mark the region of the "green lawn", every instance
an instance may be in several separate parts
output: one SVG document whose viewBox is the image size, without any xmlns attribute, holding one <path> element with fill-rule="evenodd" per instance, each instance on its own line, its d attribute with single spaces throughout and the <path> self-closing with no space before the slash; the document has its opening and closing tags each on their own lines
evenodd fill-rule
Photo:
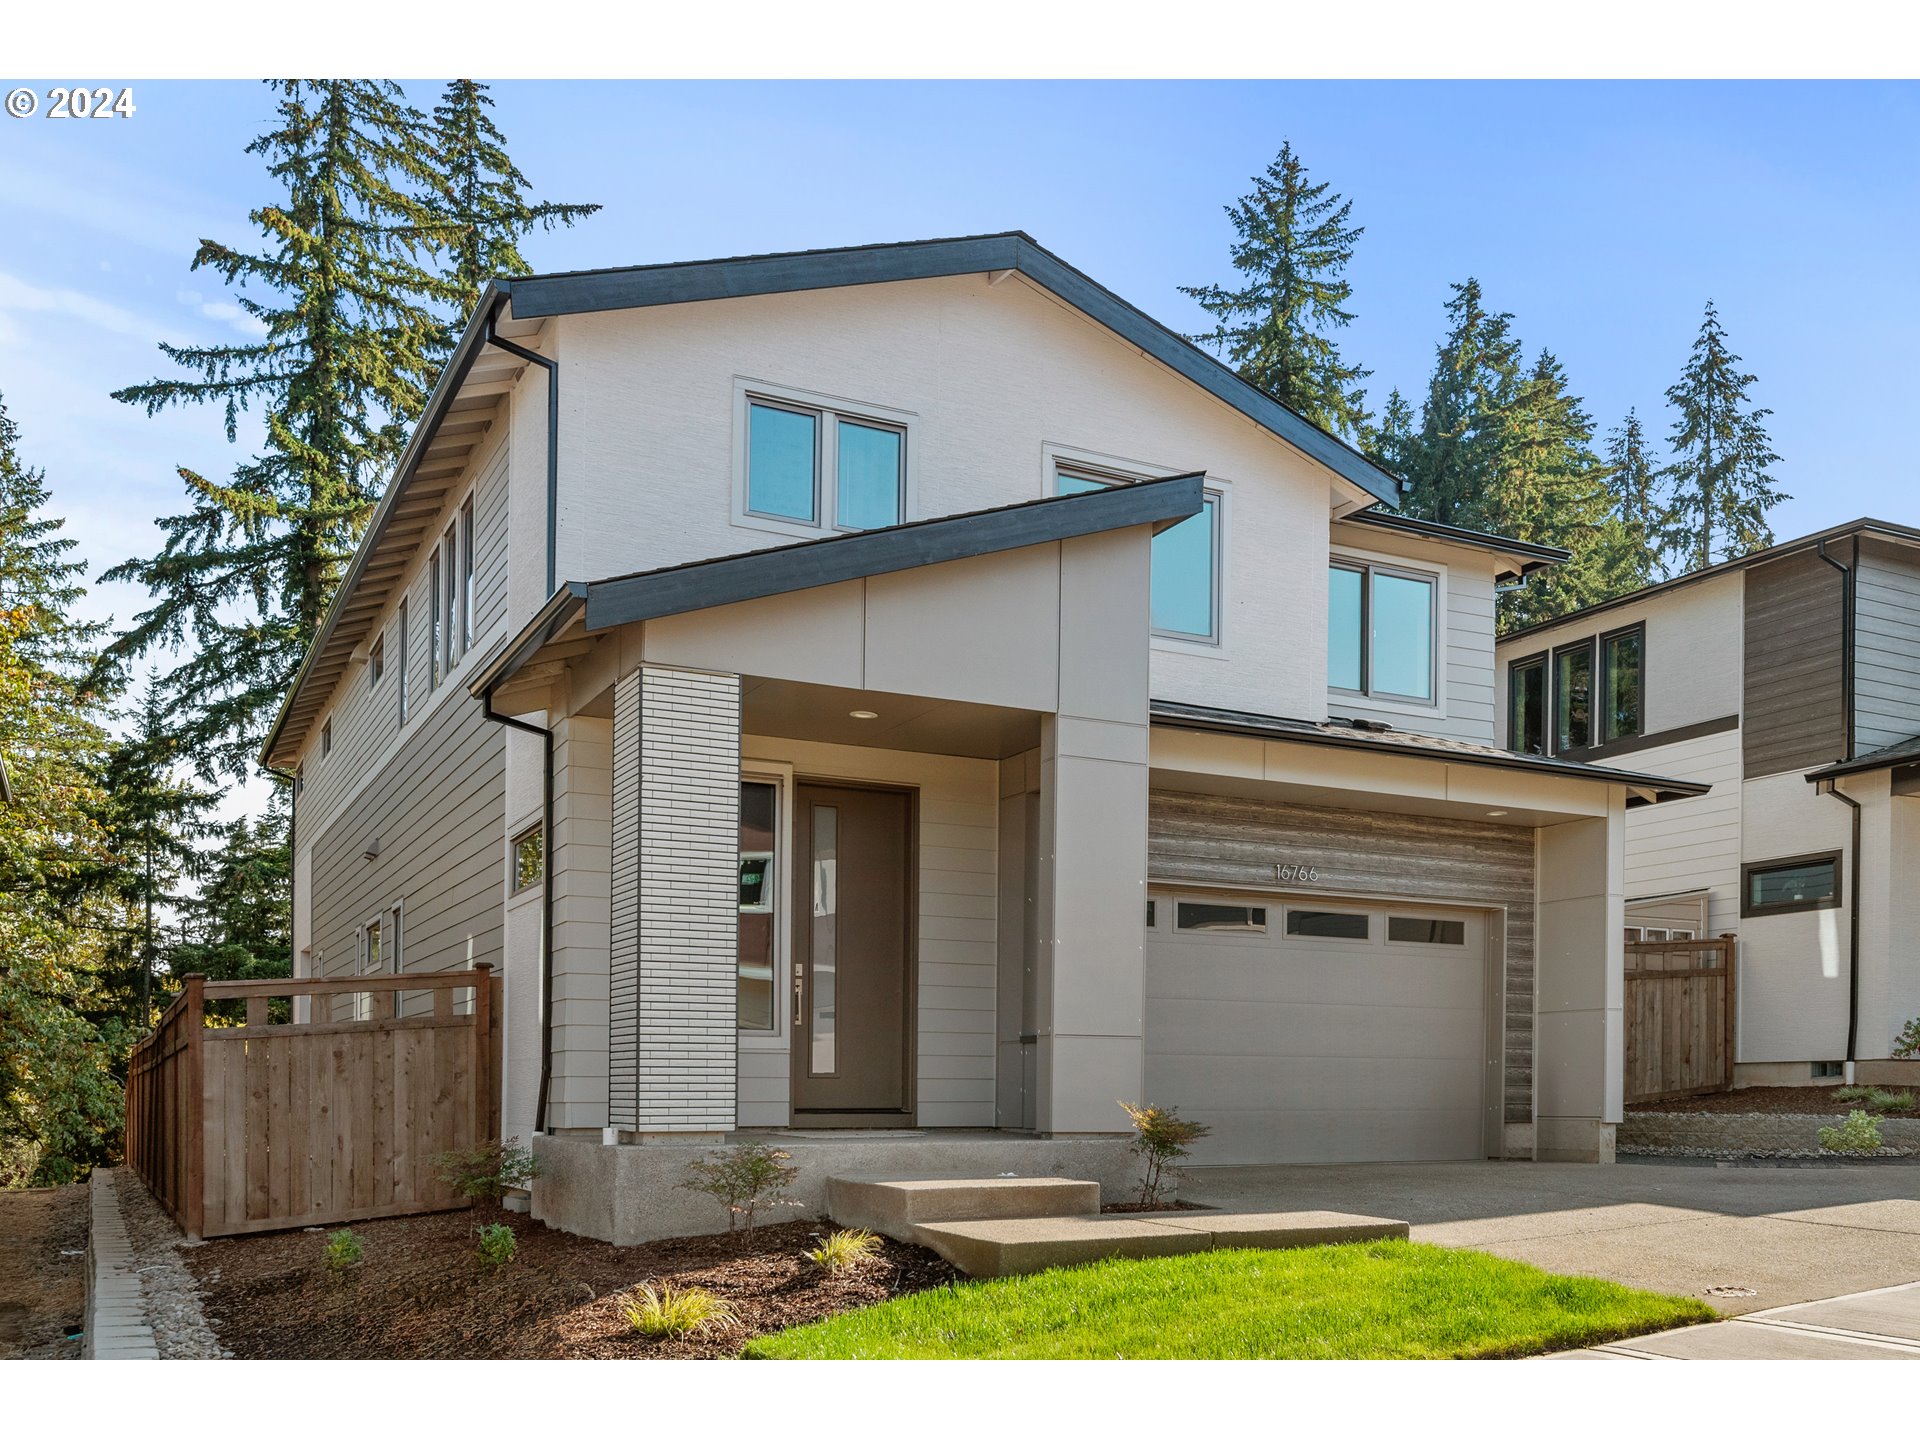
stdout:
<svg viewBox="0 0 1920 1440">
<path fill-rule="evenodd" d="M 1121 1260 L 922 1292 L 752 1341 L 744 1351 L 749 1358 L 1308 1358 L 1485 1358 L 1519 1356 L 1581 1346 L 1715 1318 L 1699 1300 L 1648 1293 L 1601 1280 L 1562 1277 L 1492 1255 L 1397 1241 L 1278 1251 L 1225 1249 L 1149 1260 Z"/>
</svg>

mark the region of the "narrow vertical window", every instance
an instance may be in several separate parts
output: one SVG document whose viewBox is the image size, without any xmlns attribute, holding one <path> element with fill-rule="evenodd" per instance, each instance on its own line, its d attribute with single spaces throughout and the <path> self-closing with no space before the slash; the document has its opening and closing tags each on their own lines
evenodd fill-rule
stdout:
<svg viewBox="0 0 1920 1440">
<path fill-rule="evenodd" d="M 776 822 L 777 786 L 763 782 L 742 782 L 740 789 L 737 974 L 737 1025 L 743 1030 L 766 1033 L 775 1030 L 776 967 L 775 963 L 777 874 L 776 857 Z"/>
<path fill-rule="evenodd" d="M 333 742 L 333 734 L 331 717 L 329 716 L 322 726 L 320 752 L 322 756 L 330 755 Z"/>
<path fill-rule="evenodd" d="M 534 826 L 518 835 L 513 842 L 511 890 L 516 893 L 530 889 L 542 883 L 545 877 L 544 830 L 539 826 Z"/>
<path fill-rule="evenodd" d="M 819 419 L 812 413 L 755 402 L 749 405 L 747 507 L 751 513 L 811 523 L 819 516 L 818 492 Z"/>
<path fill-rule="evenodd" d="M 1328 671 L 1330 688 L 1354 692 L 1363 692 L 1365 619 L 1364 610 L 1364 571 L 1335 564 L 1329 568 L 1328 625 Z"/>
<path fill-rule="evenodd" d="M 1546 754 L 1546 732 L 1545 728 L 1547 665 L 1545 656 L 1538 656 L 1513 664 L 1509 672 L 1509 748 L 1518 753 L 1540 755 Z"/>
<path fill-rule="evenodd" d="M 403 597 L 398 608 L 396 633 L 397 645 L 397 670 L 398 724 L 404 726 L 407 720 L 409 703 L 409 602 Z"/>
<path fill-rule="evenodd" d="M 444 641 L 444 673 L 450 674 L 460 652 L 458 648 L 459 631 L 458 604 L 459 578 L 459 551 L 457 526 L 449 525 L 442 544 L 444 592 L 441 600 Z"/>
<path fill-rule="evenodd" d="M 1598 738 L 1603 742 L 1640 735 L 1643 728 L 1644 688 L 1644 630 L 1637 627 L 1601 637 L 1602 704 L 1601 708 L 1602 733 Z"/>
<path fill-rule="evenodd" d="M 430 560 L 428 605 L 429 619 L 427 638 L 429 673 L 429 693 L 437 686 L 441 677 L 440 640 L 440 618 L 441 558 L 437 547 Z"/>
<path fill-rule="evenodd" d="M 818 804 L 812 811 L 812 897 L 810 962 L 811 988 L 809 1017 L 811 1025 L 810 1072 L 815 1075 L 833 1075 L 836 1070 L 837 935 L 838 913 L 837 862 L 838 808 Z"/>
<path fill-rule="evenodd" d="M 1553 682 L 1554 696 L 1554 748 L 1557 753 L 1589 747 L 1593 743 L 1592 716 L 1593 647 L 1590 641 L 1555 653 Z"/>
<path fill-rule="evenodd" d="M 462 505 L 460 516 L 461 562 L 460 571 L 460 646 L 462 654 L 471 647 L 473 639 L 473 591 L 475 564 L 474 549 L 474 500 L 470 495 Z"/>
</svg>

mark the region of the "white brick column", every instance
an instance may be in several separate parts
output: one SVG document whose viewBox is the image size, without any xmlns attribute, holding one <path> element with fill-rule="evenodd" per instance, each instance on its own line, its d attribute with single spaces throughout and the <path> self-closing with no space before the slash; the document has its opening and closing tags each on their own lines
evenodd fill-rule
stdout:
<svg viewBox="0 0 1920 1440">
<path fill-rule="evenodd" d="M 736 992 L 738 820 L 741 688 L 738 676 L 643 665 L 615 685 L 614 724 L 610 1125 L 619 1130 L 646 1132 L 725 1131 L 734 1127 L 737 1053 Z"/>
</svg>

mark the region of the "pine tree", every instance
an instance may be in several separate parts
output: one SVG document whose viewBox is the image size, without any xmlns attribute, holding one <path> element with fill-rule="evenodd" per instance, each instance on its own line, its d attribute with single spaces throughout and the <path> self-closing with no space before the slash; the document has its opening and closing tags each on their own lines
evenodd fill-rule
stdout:
<svg viewBox="0 0 1920 1440">
<path fill-rule="evenodd" d="M 1404 480 L 1417 462 L 1415 453 L 1418 437 L 1414 412 L 1397 386 L 1389 394 L 1377 426 L 1369 425 L 1361 436 L 1361 447 L 1370 460 Z"/>
<path fill-rule="evenodd" d="M 1622 529 L 1625 548 L 1623 577 L 1634 589 L 1652 582 L 1661 572 L 1656 535 L 1662 519 L 1655 493 L 1657 476 L 1648 451 L 1644 427 L 1632 408 L 1620 425 L 1609 432 L 1607 443 L 1608 481 L 1614 512 Z"/>
<path fill-rule="evenodd" d="M 1253 190 L 1225 210 L 1237 234 L 1230 257 L 1243 282 L 1238 289 L 1211 285 L 1179 288 L 1216 319 L 1214 330 L 1189 338 L 1216 351 L 1247 380 L 1325 430 L 1348 436 L 1360 434 L 1368 419 L 1362 382 L 1372 372 L 1343 362 L 1331 333 L 1350 324 L 1351 284 L 1342 277 L 1364 228 L 1349 225 L 1351 202 L 1330 191 L 1328 182 L 1309 183 L 1306 168 L 1287 142 L 1263 174 L 1252 178 Z"/>
<path fill-rule="evenodd" d="M 103 985 L 104 940 L 122 929 L 125 915 L 92 885 L 109 855 L 96 817 L 101 797 L 94 778 L 107 746 L 102 701 L 81 679 L 99 627 L 76 623 L 70 610 L 82 594 L 83 565 L 70 556 L 76 542 L 62 533 L 64 522 L 45 513 L 49 497 L 44 475 L 19 459 L 17 427 L 0 402 L 0 752 L 8 767 L 14 803 L 0 806 L 0 1183 L 63 1183 L 110 1154 L 120 1124 L 120 1090 L 112 1071 L 128 1039 Z"/>
<path fill-rule="evenodd" d="M 1453 283 L 1452 296 L 1446 304 L 1449 332 L 1437 348 L 1436 364 L 1422 412 L 1420 431 L 1408 449 L 1408 491 L 1402 509 L 1413 516 L 1466 527 L 1500 530 L 1503 526 L 1489 495 L 1507 439 L 1504 414 L 1520 388 L 1521 346 L 1512 333 L 1512 315 L 1487 310 L 1478 280 Z"/>
<path fill-rule="evenodd" d="M 438 179 L 432 204 L 438 213 L 439 234 L 448 251 L 446 272 L 456 313 L 442 343 L 450 351 L 460 323 L 471 312 L 485 284 L 494 277 L 528 274 L 531 270 L 517 245 L 536 225 L 549 231 L 556 225 L 570 226 L 601 209 L 600 205 L 529 201 L 527 179 L 509 158 L 505 140 L 489 113 L 493 105 L 486 85 L 460 78 L 448 84 L 433 112 Z"/>
<path fill-rule="evenodd" d="M 1629 550 L 1625 529 L 1614 512 L 1607 467 L 1593 449 L 1595 428 L 1556 357 L 1543 350 L 1503 411 L 1501 453 L 1489 488 L 1490 510 L 1502 535 L 1570 550 L 1570 559 L 1539 572 L 1499 595 L 1498 614 L 1501 629 L 1518 628 L 1595 603 L 1633 587 L 1626 574 Z"/>
<path fill-rule="evenodd" d="M 266 447 L 222 483 L 182 468 L 191 508 L 158 522 L 167 539 L 158 556 L 126 561 L 103 578 L 143 583 L 157 600 L 109 650 L 108 662 L 120 666 L 156 647 L 187 649 L 187 657 L 162 678 L 162 694 L 181 749 L 200 758 L 203 772 L 242 775 L 322 616 L 434 376 L 454 287 L 424 263 L 438 222 L 419 194 L 438 183 L 426 122 L 387 81 L 275 81 L 278 124 L 247 148 L 265 159 L 283 194 L 250 216 L 265 242 L 251 252 L 203 239 L 192 266 L 217 271 L 264 332 L 258 340 L 215 346 L 160 346 L 186 374 L 120 390 L 115 397 L 153 413 L 173 405 L 220 403 L 231 442 L 240 410 L 257 406 L 265 413 Z"/>
<path fill-rule="evenodd" d="M 1790 497 L 1776 487 L 1768 468 L 1778 461 L 1762 422 L 1773 412 L 1753 405 L 1748 395 L 1757 378 L 1741 370 L 1742 358 L 1731 352 L 1711 300 L 1680 380 L 1666 392 L 1675 416 L 1670 432 L 1671 461 L 1659 474 L 1667 493 L 1666 515 L 1659 532 L 1662 545 L 1679 556 L 1683 570 L 1701 568 L 1769 546 L 1774 538 L 1766 517 L 1771 507 Z"/>
<path fill-rule="evenodd" d="M 266 812 L 256 819 L 238 818 L 220 830 L 220 840 L 205 857 L 203 884 L 188 910 L 188 939 L 173 953 L 172 965 L 217 979 L 274 979 L 291 974 L 291 923 L 289 899 L 292 865 L 287 809 L 283 790 L 277 790 Z"/>
</svg>

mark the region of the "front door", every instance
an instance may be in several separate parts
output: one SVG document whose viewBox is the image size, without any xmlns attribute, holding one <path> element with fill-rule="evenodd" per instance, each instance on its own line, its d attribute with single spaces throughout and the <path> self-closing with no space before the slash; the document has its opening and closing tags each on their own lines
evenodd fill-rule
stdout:
<svg viewBox="0 0 1920 1440">
<path fill-rule="evenodd" d="M 899 791 L 801 783 L 796 789 L 792 983 L 792 1104 L 794 1125 L 886 1126 L 910 1117 L 912 1108 L 908 1081 L 913 870 L 910 794 Z"/>
</svg>

